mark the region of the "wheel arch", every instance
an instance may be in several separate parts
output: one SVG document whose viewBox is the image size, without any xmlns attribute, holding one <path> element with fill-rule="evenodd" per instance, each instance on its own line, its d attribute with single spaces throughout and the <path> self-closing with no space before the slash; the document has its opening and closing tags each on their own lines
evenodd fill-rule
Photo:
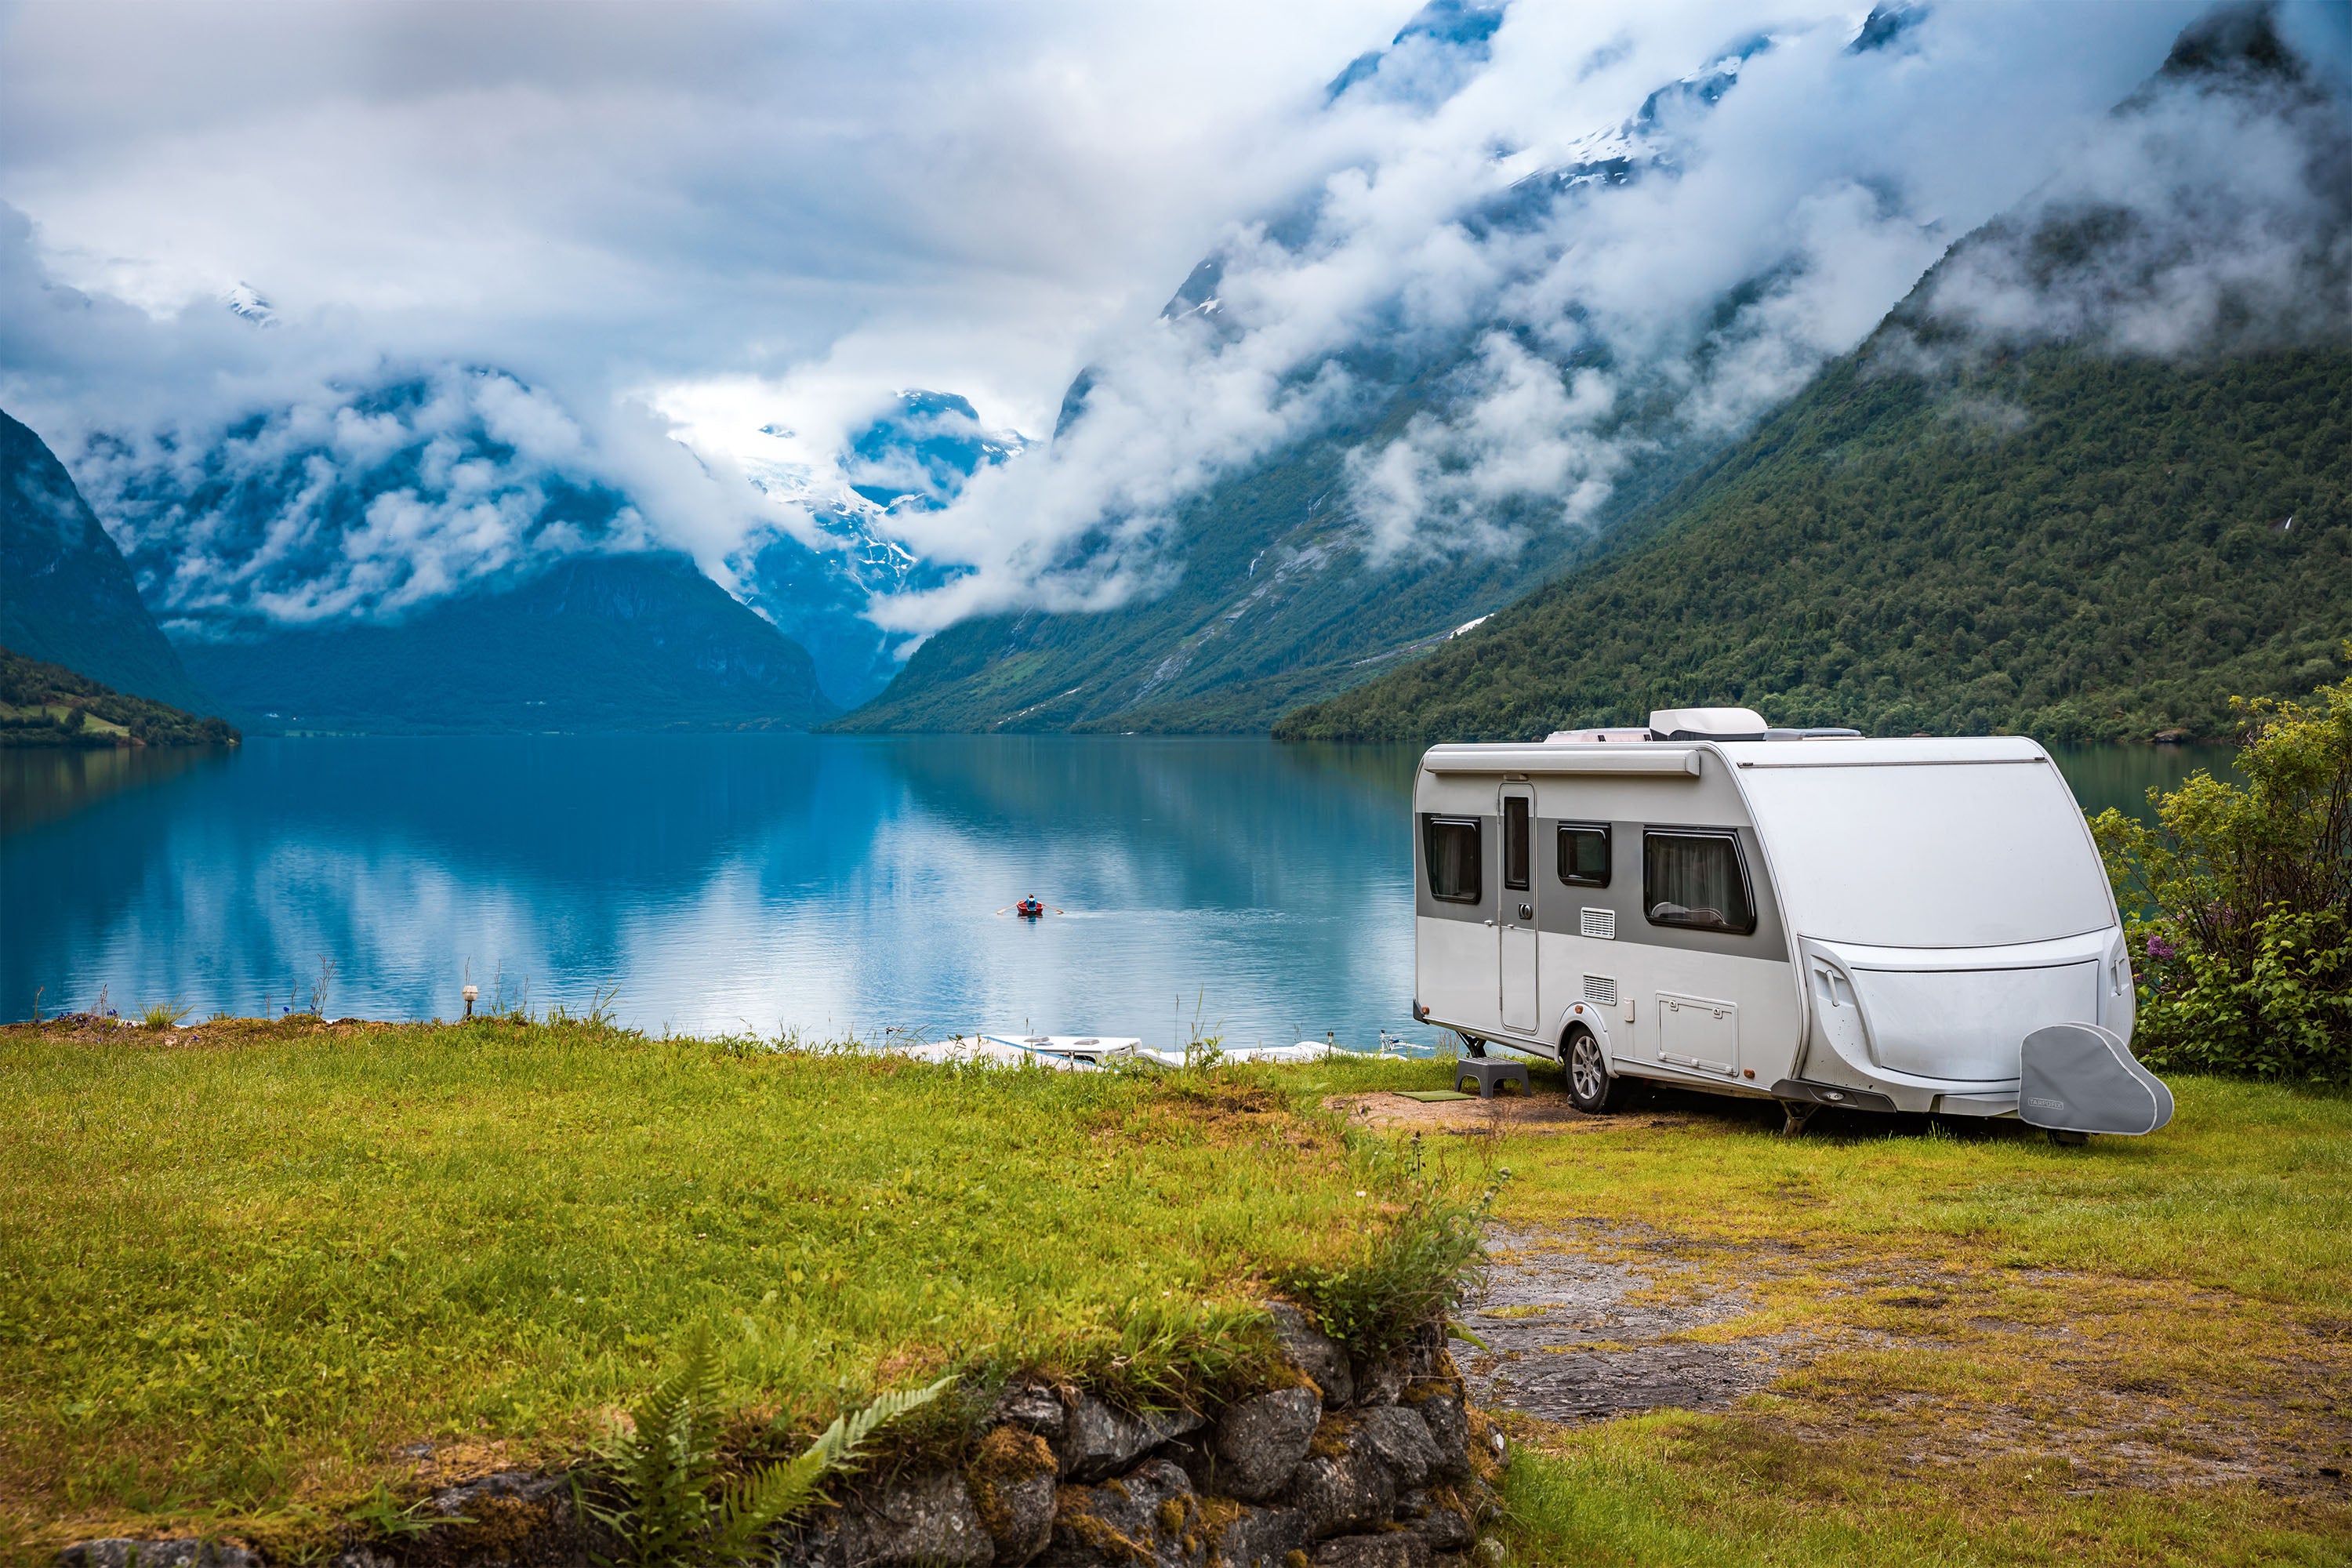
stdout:
<svg viewBox="0 0 2352 1568">
<path fill-rule="evenodd" d="M 1554 1034 L 1556 1058 L 1563 1061 L 1575 1030 L 1581 1028 L 1594 1037 L 1606 1060 L 1615 1068 L 1616 1058 L 1606 1018 L 1595 1005 L 1579 1002 L 1562 1009 Z"/>
</svg>

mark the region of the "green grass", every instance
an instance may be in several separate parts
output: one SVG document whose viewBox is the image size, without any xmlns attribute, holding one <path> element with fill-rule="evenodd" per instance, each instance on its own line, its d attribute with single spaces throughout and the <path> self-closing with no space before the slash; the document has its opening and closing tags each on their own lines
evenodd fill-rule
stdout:
<svg viewBox="0 0 2352 1568">
<path fill-rule="evenodd" d="M 716 1326 L 730 1398 L 803 1430 L 870 1393 L 961 1371 L 1035 1366 L 1170 1399 L 1248 1369 L 1265 1279 L 1346 1260 L 1398 1205 L 1403 1163 L 1293 1110 L 1265 1073 L 1164 1081 L 1115 1075 L 950 1071 L 901 1061 L 644 1039 L 589 1026 L 331 1027 L 207 1025 L 193 1048 L 125 1028 L 97 1043 L 13 1028 L 0 1037 L 0 1503 L 16 1546 L 212 1513 L 247 1520 L 353 1506 L 400 1468 L 393 1448 L 419 1439 L 484 1444 L 519 1463 L 574 1453 L 657 1374 L 689 1324 Z"/>
<path fill-rule="evenodd" d="M 1519 1562 L 1657 1568 L 1703 1563 L 1728 1568 L 1876 1568 L 1892 1563 L 1953 1567 L 2125 1563 L 2219 1568 L 2225 1564 L 2342 1564 L 2346 1541 L 2277 1520 L 2277 1510 L 2251 1487 L 2213 1488 L 2192 1494 L 2133 1492 L 2070 1496 L 2071 1471 L 2039 1453 L 1993 1457 L 1969 1475 L 1926 1479 L 1892 1474 L 1858 1445 L 1805 1445 L 1752 1420 L 1671 1415 L 1623 1419 L 1561 1436 L 1542 1449 L 1522 1447 L 1507 1471 L 1505 1499 Z"/>
<path fill-rule="evenodd" d="M 2082 1269 L 2128 1279 L 2174 1280 L 2327 1314 L 2352 1312 L 2352 1103 L 2345 1092 L 2184 1076 L 2168 1079 L 2179 1107 L 2172 1125 L 2147 1139 L 2101 1138 L 2085 1148 L 2062 1148 L 2015 1124 L 1893 1124 L 1853 1114 L 1796 1139 L 1780 1137 L 1778 1110 L 1679 1095 L 1565 1139 L 1515 1141 L 1504 1218 L 1521 1224 L 1559 1225 L 1594 1215 L 1666 1226 L 1680 1234 L 1736 1244 L 1800 1233 L 1810 1242 L 1897 1248 L 1916 1258 L 1958 1256 L 2008 1267 Z"/>
<path fill-rule="evenodd" d="M 1255 1305 L 1273 1285 L 1352 1266 L 1335 1303 L 1384 1268 L 1413 1286 L 1412 1148 L 1319 1113 L 1327 1096 L 1440 1087 L 1444 1065 L 1360 1060 L 1165 1077 L 978 1073 L 735 1042 L 651 1041 L 580 1024 L 383 1027 L 213 1021 L 189 1036 L 0 1029 L 0 1557 L 30 1563 L 70 1538 L 205 1526 L 289 1549 L 415 1495 L 419 1440 L 463 1469 L 574 1461 L 669 1366 L 694 1324 L 714 1330 L 733 1427 L 779 1447 L 879 1392 L 1029 1365 L 1162 1399 L 1237 1386 L 1264 1369 Z M 1668 1094 L 1616 1116 L 1499 1133 L 1479 1102 L 1430 1106 L 1461 1133 L 1423 1138 L 1459 1196 L 1497 1177 L 1497 1217 L 1515 1233 L 1653 1270 L 1662 1295 L 1735 1289 L 1744 1305 L 1691 1339 L 1773 1338 L 1802 1348 L 1770 1390 L 1723 1415 L 1645 1415 L 1570 1429 L 1513 1416 L 1506 1532 L 1518 1563 L 2338 1563 L 2352 1543 L 2352 1512 L 2320 1489 L 2137 1479 L 2119 1454 L 2305 1453 L 2342 1436 L 2352 1370 L 2352 1219 L 2342 1198 L 2352 1152 L 2352 1095 L 2180 1078 L 2178 1120 L 2159 1136 L 2067 1150 L 2012 1131 L 1825 1117 L 1793 1141 L 1759 1107 Z"/>
</svg>

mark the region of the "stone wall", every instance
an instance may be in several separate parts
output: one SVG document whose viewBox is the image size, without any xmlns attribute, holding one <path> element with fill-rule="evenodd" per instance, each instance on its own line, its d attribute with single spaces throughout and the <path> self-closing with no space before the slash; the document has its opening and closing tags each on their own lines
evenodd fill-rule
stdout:
<svg viewBox="0 0 2352 1568">
<path fill-rule="evenodd" d="M 1489 1511 L 1503 1442 L 1474 1416 L 1437 1324 L 1409 1347 L 1373 1363 L 1355 1359 L 1286 1304 L 1273 1307 L 1289 1381 L 1211 1413 L 1127 1411 L 1090 1393 L 1018 1380 L 1005 1388 L 961 1468 L 898 1473 L 852 1493 L 780 1544 L 774 1568 L 1460 1568 Z M 499 1474 L 436 1493 L 422 1513 L 451 1521 L 400 1541 L 353 1544 L 334 1568 L 584 1568 L 593 1557 L 619 1555 L 577 1516 L 568 1478 Z M 186 1542 L 83 1542 L 61 1554 L 60 1568 L 265 1568 L 253 1552 Z"/>
</svg>

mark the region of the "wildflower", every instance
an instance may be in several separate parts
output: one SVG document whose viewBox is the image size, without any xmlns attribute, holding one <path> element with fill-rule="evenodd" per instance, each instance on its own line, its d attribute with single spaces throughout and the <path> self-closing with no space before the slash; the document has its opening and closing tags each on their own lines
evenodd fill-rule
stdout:
<svg viewBox="0 0 2352 1568">
<path fill-rule="evenodd" d="M 2152 960 L 2161 961 L 2176 957 L 2179 948 L 2159 934 L 2152 933 L 2147 938 L 2146 946 L 2147 956 Z"/>
</svg>

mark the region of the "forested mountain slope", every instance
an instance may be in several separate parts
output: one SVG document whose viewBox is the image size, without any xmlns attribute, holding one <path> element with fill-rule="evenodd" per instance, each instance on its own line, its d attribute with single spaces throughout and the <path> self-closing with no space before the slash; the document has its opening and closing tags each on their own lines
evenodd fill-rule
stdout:
<svg viewBox="0 0 2352 1568">
<path fill-rule="evenodd" d="M 207 710 L 213 703 L 196 685 L 140 599 L 131 570 L 63 466 L 36 432 L 0 411 L 0 643 L 32 659 L 54 662 L 115 689 L 183 708 Z"/>
<path fill-rule="evenodd" d="M 1874 732 L 2019 731 L 2054 739 L 2145 737 L 2175 726 L 2210 736 L 2228 730 L 2230 695 L 2302 692 L 2340 675 L 2352 626 L 2352 353 L 2341 348 L 2282 351 L 2186 366 L 2050 345 L 1941 378 L 1874 372 L 1871 348 L 1841 363 L 1767 426 L 1658 510 L 1672 521 L 1594 569 L 1555 584 L 1423 661 L 1282 721 L 1280 738 L 1415 740 L 1523 738 L 1562 727 L 1641 721 L 1654 707 L 1741 703 L 1785 724 L 1852 724 Z"/>
<path fill-rule="evenodd" d="M 641 552 L 572 557 L 519 586 L 442 600 L 397 623 L 278 629 L 251 639 L 185 644 L 189 662 L 212 688 L 268 729 L 457 732 L 520 730 L 615 731 L 808 727 L 836 711 L 822 695 L 808 651 L 727 594 L 681 554 Z"/>
<path fill-rule="evenodd" d="M 1266 418 L 1292 434 L 1242 459 L 1171 443 L 1171 465 L 1209 476 L 1173 501 L 1108 505 L 1083 532 L 1053 546 L 1039 575 L 1083 587 L 1062 597 L 1115 606 L 982 614 L 950 624 L 919 648 L 883 694 L 836 723 L 845 730 L 1038 730 L 1262 732 L 1286 709 L 1369 679 L 1586 559 L 1619 525 L 1769 408 L 1828 348 L 1786 339 L 1786 321 L 1811 318 L 1836 272 L 1805 237 L 1777 234 L 1738 252 L 1751 269 L 1670 289 L 1653 275 L 1632 318 L 1591 293 L 1596 257 L 1624 244 L 1629 213 L 1669 210 L 1720 105 L 1738 101 L 1743 78 L 1780 46 L 1759 32 L 1654 90 L 1623 121 L 1576 139 L 1565 162 L 1465 187 L 1443 208 L 1416 216 L 1415 263 L 1363 260 L 1380 247 L 1354 229 L 1359 205 L 1321 193 L 1202 261 L 1153 324 L 1176 383 L 1202 389 L 1202 405 L 1156 403 L 1133 382 L 1091 367 L 1070 386 L 1052 443 L 1023 462 L 1089 473 L 1119 468 L 1107 431 L 1156 452 L 1159 428 L 1222 430 L 1239 405 L 1317 409 Z M 1391 47 L 1430 55 L 1401 81 L 1459 83 L 1483 56 L 1500 7 L 1431 6 Z M 1901 28 L 1865 30 L 1822 68 L 1828 79 L 1863 84 L 1904 68 L 1886 44 Z M 1335 100 L 1381 85 L 1387 67 L 1360 62 L 1330 88 Z M 1914 244 L 1926 221 L 1890 198 L 1887 218 Z M 1342 309 L 1339 295 L 1392 270 L 1394 281 Z M 1331 329 L 1290 321 L 1291 300 L 1312 300 Z M 1485 258 L 1462 277 L 1440 258 Z"/>
<path fill-rule="evenodd" d="M 2231 695 L 2301 694 L 2341 674 L 2352 626 L 2352 131 L 2336 86 L 2283 44 L 2265 5 L 2221 7 L 2185 32 L 2157 77 L 2121 106 L 2074 166 L 1952 247 L 1868 338 L 1758 430 L 1620 531 L 1614 551 L 1412 667 L 1284 719 L 1275 732 L 1291 738 L 1504 738 L 1642 718 L 1655 707 L 1737 702 L 1785 724 L 1853 724 L 1876 732 L 2020 731 L 2054 738 L 2146 737 L 2171 728 L 2214 736 L 2231 728 Z"/>
</svg>

